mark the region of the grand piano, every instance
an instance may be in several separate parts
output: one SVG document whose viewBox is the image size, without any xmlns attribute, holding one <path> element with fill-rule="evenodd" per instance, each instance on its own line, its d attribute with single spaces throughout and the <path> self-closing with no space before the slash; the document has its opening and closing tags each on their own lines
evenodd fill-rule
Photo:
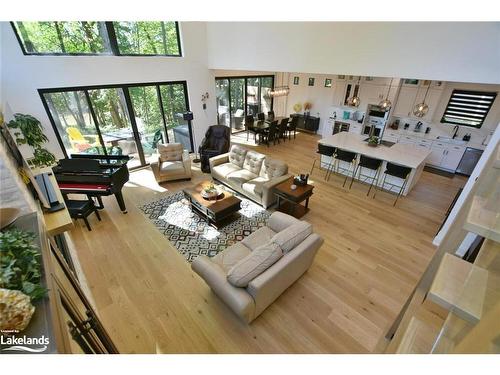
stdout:
<svg viewBox="0 0 500 375">
<path fill-rule="evenodd" d="M 122 187 L 129 179 L 129 172 L 126 164 L 130 158 L 124 155 L 115 155 L 111 156 L 101 155 L 73 155 L 69 158 L 59 160 L 58 164 L 53 169 L 54 175 L 57 181 L 62 194 L 65 196 L 72 193 L 77 194 L 84 194 L 88 196 L 97 198 L 99 204 L 98 209 L 104 208 L 101 197 L 114 194 L 120 208 L 123 213 L 127 213 L 125 204 L 122 193 Z"/>
</svg>

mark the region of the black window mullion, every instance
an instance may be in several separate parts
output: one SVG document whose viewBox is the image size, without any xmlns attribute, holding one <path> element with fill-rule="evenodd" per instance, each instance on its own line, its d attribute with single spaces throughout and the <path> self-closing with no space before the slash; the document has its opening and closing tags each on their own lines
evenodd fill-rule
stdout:
<svg viewBox="0 0 500 375">
<path fill-rule="evenodd" d="M 185 104 L 186 111 L 189 112 L 190 110 L 188 95 L 187 83 L 185 80 L 183 83 L 184 94 Z M 188 125 L 190 140 L 191 148 L 191 152 L 195 152 L 194 147 L 193 132 L 192 125 L 192 121 L 188 119 Z"/>
<path fill-rule="evenodd" d="M 275 110 L 274 109 L 274 98 L 271 94 L 271 111 Z M 274 76 L 275 75 L 271 76 L 271 90 L 274 90 Z M 284 115 L 286 116 L 286 112 Z M 288 84 L 287 85 L 288 87 Z"/>
<path fill-rule="evenodd" d="M 104 140 L 103 139 L 99 124 L 92 103 L 88 90 L 83 90 L 86 98 L 91 115 L 93 119 L 100 142 L 103 149 L 104 154 L 107 155 L 107 152 Z"/>
<path fill-rule="evenodd" d="M 165 113 L 163 105 L 163 102 L 161 94 L 160 85 L 156 85 L 158 100 L 162 117 L 166 139 L 167 143 L 170 143 L 169 139 L 168 130 L 167 126 Z"/>
<path fill-rule="evenodd" d="M 117 89 L 122 89 L 126 104 L 132 129 L 136 143 L 141 165 L 146 165 L 146 162 L 140 136 L 135 118 L 135 113 L 133 109 L 133 105 L 131 99 L 130 94 L 127 87 L 122 86 Z"/>
<path fill-rule="evenodd" d="M 106 21 L 105 23 L 109 41 L 110 46 L 112 54 L 118 56 L 120 55 L 120 53 L 117 41 L 116 33 L 114 27 L 113 22 Z"/>
<path fill-rule="evenodd" d="M 229 114 L 230 118 L 229 125 L 230 129 L 232 126 L 232 112 L 231 95 L 231 79 L 227 79 L 228 85 L 228 91 L 229 109 Z"/>
<path fill-rule="evenodd" d="M 247 88 L 247 78 L 244 78 L 244 115 L 246 116 L 248 115 L 247 110 L 247 93 L 248 95 Z"/>
<path fill-rule="evenodd" d="M 179 22 L 176 21 L 175 23 L 176 31 L 177 42 L 179 54 L 179 56 L 182 56 L 182 50 L 180 36 L 179 26 Z"/>
</svg>

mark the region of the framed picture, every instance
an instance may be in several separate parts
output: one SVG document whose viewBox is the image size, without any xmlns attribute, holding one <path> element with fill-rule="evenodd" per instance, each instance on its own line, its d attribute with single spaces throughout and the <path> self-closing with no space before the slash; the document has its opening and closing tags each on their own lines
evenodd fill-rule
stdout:
<svg viewBox="0 0 500 375">
<path fill-rule="evenodd" d="M 308 86 L 314 86 L 315 80 L 315 78 L 309 78 L 308 82 Z"/>
<path fill-rule="evenodd" d="M 299 78 L 298 76 L 294 76 L 293 80 L 293 84 L 295 85 L 299 85 Z"/>
<path fill-rule="evenodd" d="M 325 79 L 324 87 L 332 87 L 332 79 L 327 79 L 329 78 Z"/>
</svg>

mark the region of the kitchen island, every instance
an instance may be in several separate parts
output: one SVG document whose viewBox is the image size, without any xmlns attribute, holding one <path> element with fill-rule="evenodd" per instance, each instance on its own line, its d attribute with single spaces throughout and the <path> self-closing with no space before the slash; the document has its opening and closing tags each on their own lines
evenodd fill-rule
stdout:
<svg viewBox="0 0 500 375">
<path fill-rule="evenodd" d="M 382 160 L 382 168 L 377 181 L 374 185 L 380 186 L 382 183 L 387 162 L 388 162 L 411 168 L 412 170 L 406 187 L 402 194 L 407 195 L 419 179 L 425 164 L 426 158 L 432 153 L 429 149 L 412 145 L 397 143 L 390 146 L 380 145 L 373 147 L 369 146 L 365 140 L 368 136 L 345 132 L 341 132 L 334 135 L 326 137 L 318 141 L 319 143 L 355 153 L 357 154 L 357 162 L 360 154 Z M 396 192 L 398 189 L 393 184 L 400 186 L 403 182 L 399 179 L 387 176 L 384 190 L 392 191 Z M 333 158 L 321 155 L 321 166 L 326 169 L 330 164 Z M 374 176 L 376 172 L 363 168 L 362 174 L 369 176 Z M 340 161 L 340 166 L 344 168 L 348 168 L 350 164 Z M 364 181 L 368 179 L 358 174 L 355 178 Z M 338 171 L 341 173 L 348 173 L 352 177 L 352 169 L 348 172 Z"/>
</svg>

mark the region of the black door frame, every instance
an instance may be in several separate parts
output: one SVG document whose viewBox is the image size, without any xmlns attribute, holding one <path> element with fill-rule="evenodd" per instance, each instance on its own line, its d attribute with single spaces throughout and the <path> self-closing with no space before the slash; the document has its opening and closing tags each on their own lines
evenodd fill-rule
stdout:
<svg viewBox="0 0 500 375">
<path fill-rule="evenodd" d="M 88 91 L 88 90 L 105 89 L 122 89 L 124 94 L 127 113 L 130 119 L 130 123 L 135 140 L 138 145 L 138 150 L 140 161 L 140 165 L 130 169 L 141 168 L 148 165 L 145 159 L 137 127 L 133 106 L 128 89 L 132 87 L 151 86 L 155 86 L 159 97 L 160 110 L 162 114 L 164 129 L 167 139 L 169 143 L 168 133 L 162 99 L 159 90 L 160 86 L 164 86 L 174 84 L 182 84 L 184 93 L 186 111 L 190 111 L 187 81 L 163 81 L 159 82 L 147 82 L 133 83 L 80 86 L 49 88 L 42 88 L 37 90 L 52 126 L 57 139 L 65 158 L 69 158 L 63 141 L 44 95 L 45 94 L 66 92 L 79 91 L 83 91 L 100 141 L 103 146 L 104 155 L 107 155 L 99 125 Z M 188 121 L 188 125 L 191 148 L 190 153 L 194 152 L 193 137 L 193 131 L 191 121 Z"/>
<path fill-rule="evenodd" d="M 248 115 L 247 114 L 247 86 L 248 88 L 247 82 L 248 78 L 259 78 L 259 96 L 258 94 L 259 108 L 260 106 L 260 102 L 261 98 L 260 97 L 261 83 L 260 78 L 271 78 L 272 82 L 271 83 L 271 89 L 274 89 L 275 77 L 274 75 L 246 75 L 244 76 L 223 76 L 215 77 L 215 80 L 228 80 L 228 90 L 229 112 L 229 126 L 231 129 L 232 119 L 231 92 L 231 79 L 244 79 L 244 116 Z M 274 100 L 271 96 L 271 110 L 273 110 Z M 217 106 L 217 122 L 219 125 L 219 120 L 218 103 Z"/>
</svg>

